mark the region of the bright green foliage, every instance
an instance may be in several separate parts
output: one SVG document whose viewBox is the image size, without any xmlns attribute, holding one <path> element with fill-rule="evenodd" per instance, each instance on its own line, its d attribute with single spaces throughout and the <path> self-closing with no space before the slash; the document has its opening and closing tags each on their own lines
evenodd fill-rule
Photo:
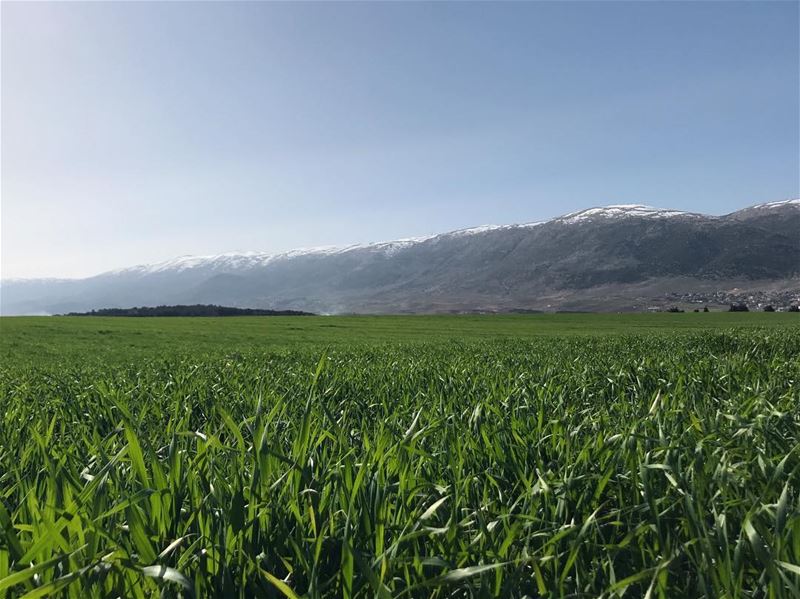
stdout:
<svg viewBox="0 0 800 599">
<path fill-rule="evenodd" d="M 124 361 L 167 354 L 197 355 L 207 353 L 305 347 L 320 352 L 320 347 L 383 344 L 389 341 L 401 343 L 440 343 L 457 339 L 461 341 L 516 340 L 552 336 L 636 334 L 667 332 L 753 328 L 793 328 L 800 331 L 800 314 L 751 312 L 745 313 L 702 313 L 567 314 L 435 315 L 371 316 L 183 318 L 71 317 L 0 317 L 0 361 L 38 363 L 50 363 L 66 358 L 83 361 L 92 356 L 100 356 L 105 361 Z"/>
<path fill-rule="evenodd" d="M 645 597 L 800 597 L 800 332 L 788 328 L 750 331 L 453 341 L 418 344 L 303 346 L 296 349 L 252 349 L 173 355 L 166 350 L 111 362 L 78 359 L 6 361 L 0 373 L 0 596 L 137 597 L 163 596 L 228 597 Z"/>
</svg>

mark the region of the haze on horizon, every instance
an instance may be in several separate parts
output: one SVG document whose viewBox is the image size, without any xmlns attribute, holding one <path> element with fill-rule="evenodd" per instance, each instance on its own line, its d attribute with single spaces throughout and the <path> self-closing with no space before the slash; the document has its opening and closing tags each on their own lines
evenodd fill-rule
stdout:
<svg viewBox="0 0 800 599">
<path fill-rule="evenodd" d="M 425 235 L 488 223 L 531 222 L 602 204 L 641 204 L 714 214 L 800 196 L 800 98 L 798 4 L 794 2 L 434 3 L 1 3 L 2 49 L 0 91 L 1 277 L 76 277 L 187 254 L 217 254 L 239 249 L 277 252 L 299 247 L 349 244 Z"/>
</svg>

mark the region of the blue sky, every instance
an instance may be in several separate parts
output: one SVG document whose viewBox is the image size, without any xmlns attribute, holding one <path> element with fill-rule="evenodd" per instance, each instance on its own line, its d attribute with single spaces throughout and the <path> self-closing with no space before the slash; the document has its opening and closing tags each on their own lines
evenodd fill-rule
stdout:
<svg viewBox="0 0 800 599">
<path fill-rule="evenodd" d="M 2 3 L 2 128 L 2 277 L 85 276 L 112 268 L 192 254 L 247 250 L 279 251 L 297 247 L 394 239 L 489 223 L 529 222 L 596 205 L 636 203 L 720 214 L 752 204 L 800 196 L 798 2 L 351 3 Z"/>
</svg>

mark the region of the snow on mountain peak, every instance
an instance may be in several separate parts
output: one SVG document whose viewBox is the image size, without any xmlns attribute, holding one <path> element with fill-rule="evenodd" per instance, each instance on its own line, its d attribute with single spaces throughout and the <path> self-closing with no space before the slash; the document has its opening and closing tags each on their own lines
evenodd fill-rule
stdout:
<svg viewBox="0 0 800 599">
<path fill-rule="evenodd" d="M 785 206 L 800 206 L 800 197 L 795 199 L 790 199 L 779 201 L 764 203 L 753 206 L 749 208 L 750 210 L 755 209 L 772 209 L 779 208 Z"/>
<path fill-rule="evenodd" d="M 162 272 L 179 272 L 202 267 L 221 272 L 233 271 L 261 267 L 273 262 L 306 256 L 319 256 L 341 254 L 360 249 L 381 252 L 389 256 L 415 244 L 426 240 L 431 237 L 418 237 L 390 241 L 342 246 L 333 245 L 299 248 L 277 253 L 252 251 L 240 252 L 231 252 L 213 255 L 186 255 L 153 264 L 146 264 L 114 270 L 104 274 L 150 274 Z"/>
<path fill-rule="evenodd" d="M 463 229 L 453 231 L 434 236 L 433 238 L 452 238 L 470 236 L 498 230 L 506 230 L 524 228 L 530 228 L 544 224 L 550 221 L 538 221 L 521 224 L 499 225 L 484 225 Z"/>
<path fill-rule="evenodd" d="M 619 204 L 600 207 L 591 208 L 567 214 L 553 220 L 563 223 L 575 223 L 588 221 L 597 218 L 614 218 L 637 217 L 666 218 L 685 216 L 702 216 L 687 212 L 674 210 L 661 209 L 646 205 L 636 204 Z"/>
<path fill-rule="evenodd" d="M 178 272 L 202 266 L 211 266 L 216 269 L 222 269 L 227 268 L 232 269 L 245 268 L 262 262 L 271 255 L 261 252 L 245 251 L 247 252 L 231 252 L 215 255 L 185 255 L 154 264 L 147 264 L 114 270 L 105 274 L 151 274 L 161 272 Z"/>
</svg>

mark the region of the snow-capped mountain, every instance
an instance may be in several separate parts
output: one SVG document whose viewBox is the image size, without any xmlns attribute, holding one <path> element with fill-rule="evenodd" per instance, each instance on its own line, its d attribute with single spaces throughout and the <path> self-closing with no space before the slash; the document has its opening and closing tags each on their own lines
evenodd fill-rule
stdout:
<svg viewBox="0 0 800 599">
<path fill-rule="evenodd" d="M 245 251 L 201 256 L 189 255 L 177 257 L 160 263 L 139 265 L 114 270 L 104 274 L 148 274 L 167 271 L 182 271 L 194 268 L 209 268 L 221 272 L 246 270 L 265 266 L 272 262 L 306 256 L 342 255 L 351 252 L 366 251 L 380 253 L 389 256 L 418 244 L 431 240 L 440 240 L 475 235 L 493 231 L 530 228 L 551 222 L 568 223 L 584 222 L 599 218 L 608 219 L 630 217 L 666 218 L 683 216 L 704 218 L 704 215 L 672 210 L 663 210 L 648 206 L 631 204 L 632 205 L 613 205 L 587 209 L 569 214 L 547 221 L 505 225 L 484 225 L 448 232 L 442 234 L 409 238 L 390 241 L 336 246 L 332 245 L 295 249 L 279 253 Z"/>
<path fill-rule="evenodd" d="M 673 210 L 666 210 L 644 205 L 632 204 L 613 205 L 591 208 L 571 213 L 555 219 L 557 222 L 568 223 L 584 222 L 599 219 L 642 218 L 654 218 L 658 219 L 682 217 L 687 218 L 697 217 L 704 218 L 713 218 L 702 214 Z"/>
<path fill-rule="evenodd" d="M 2 281 L 0 303 L 3 314 L 52 313 L 108 307 L 186 303 L 210 303 L 253 308 L 294 309 L 322 312 L 382 312 L 567 308 L 576 309 L 630 307 L 631 298 L 675 288 L 687 289 L 750 285 L 800 284 L 800 199 L 758 205 L 720 217 L 638 205 L 613 205 L 586 209 L 547 221 L 513 225 L 487 225 L 430 236 L 364 244 L 299 249 L 281 253 L 237 252 L 208 256 L 183 256 L 160 263 L 123 268 L 80 280 L 56 280 Z"/>
</svg>

